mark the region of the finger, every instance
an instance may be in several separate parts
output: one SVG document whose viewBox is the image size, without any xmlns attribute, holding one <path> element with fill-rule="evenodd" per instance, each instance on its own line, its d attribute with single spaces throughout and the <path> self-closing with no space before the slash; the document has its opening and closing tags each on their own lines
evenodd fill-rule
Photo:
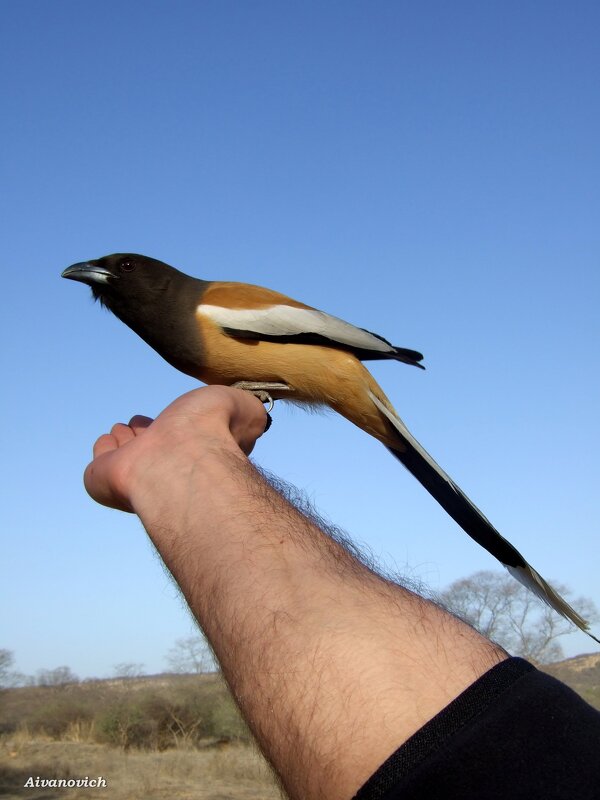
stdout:
<svg viewBox="0 0 600 800">
<path fill-rule="evenodd" d="M 129 427 L 133 430 L 136 436 L 145 430 L 151 425 L 154 420 L 152 418 L 142 415 L 134 415 L 131 419 L 129 423 Z"/>
<path fill-rule="evenodd" d="M 271 415 L 263 406 L 263 410 L 264 414 L 251 420 L 243 434 L 239 439 L 239 444 L 244 453 L 248 456 L 252 453 L 258 439 L 264 435 L 270 428 L 273 421 Z"/>
<path fill-rule="evenodd" d="M 120 447 L 132 440 L 135 436 L 135 434 L 131 427 L 122 423 L 116 423 L 111 429 L 110 434 L 116 439 L 118 447 Z"/>
<path fill-rule="evenodd" d="M 248 392 L 243 392 L 242 399 L 237 395 L 238 405 L 236 411 L 232 418 L 230 425 L 230 430 L 242 450 L 246 455 L 250 455 L 258 438 L 265 433 L 269 425 L 267 412 L 262 402 Z"/>
<path fill-rule="evenodd" d="M 93 456 L 96 458 L 103 454 L 114 450 L 118 448 L 117 440 L 110 434 L 104 434 L 97 439 L 93 447 Z"/>
<path fill-rule="evenodd" d="M 110 477 L 112 468 L 111 463 L 112 459 L 119 456 L 113 453 L 107 453 L 102 457 L 96 457 L 87 467 L 84 473 L 84 486 L 89 495 L 97 502 L 108 507 L 127 512 L 133 512 L 127 500 L 114 490 Z"/>
</svg>

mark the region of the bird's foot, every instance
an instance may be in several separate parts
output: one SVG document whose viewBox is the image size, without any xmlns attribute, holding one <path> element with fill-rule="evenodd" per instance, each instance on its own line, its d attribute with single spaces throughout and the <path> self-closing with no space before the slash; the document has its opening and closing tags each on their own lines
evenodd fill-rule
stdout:
<svg viewBox="0 0 600 800">
<path fill-rule="evenodd" d="M 272 410 L 275 402 L 270 392 L 274 391 L 281 392 L 291 391 L 287 384 L 274 382 L 262 382 L 240 381 L 232 384 L 232 387 L 241 389 L 252 393 L 262 402 L 266 405 L 268 405 L 267 414 Z"/>
</svg>

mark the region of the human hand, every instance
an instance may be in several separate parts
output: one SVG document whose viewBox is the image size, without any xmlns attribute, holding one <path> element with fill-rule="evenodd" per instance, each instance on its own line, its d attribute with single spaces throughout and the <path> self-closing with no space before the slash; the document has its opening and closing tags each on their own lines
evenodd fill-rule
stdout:
<svg viewBox="0 0 600 800">
<path fill-rule="evenodd" d="M 156 419 L 135 415 L 128 424 L 116 423 L 109 433 L 102 435 L 94 444 L 92 461 L 84 472 L 84 485 L 91 497 L 99 503 L 119 510 L 136 513 L 135 495 L 141 478 L 149 469 L 170 472 L 181 467 L 182 463 L 190 464 L 202 459 L 207 452 L 228 451 L 242 458 L 250 454 L 257 440 L 266 429 L 266 412 L 261 402 L 248 392 L 223 386 L 211 386 L 194 390 L 176 399 Z"/>
</svg>

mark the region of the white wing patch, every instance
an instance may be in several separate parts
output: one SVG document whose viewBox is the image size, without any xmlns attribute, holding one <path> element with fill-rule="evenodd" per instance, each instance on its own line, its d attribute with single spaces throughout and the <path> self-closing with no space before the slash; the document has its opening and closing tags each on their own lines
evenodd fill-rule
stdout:
<svg viewBox="0 0 600 800">
<path fill-rule="evenodd" d="M 277 305 L 259 309 L 231 309 L 220 306 L 202 304 L 197 307 L 197 313 L 210 319 L 221 327 L 242 331 L 247 331 L 268 336 L 290 336 L 310 333 L 319 335 L 354 348 L 383 352 L 394 352 L 394 348 L 376 336 L 341 320 L 318 310 L 301 308 L 285 305 Z"/>
</svg>

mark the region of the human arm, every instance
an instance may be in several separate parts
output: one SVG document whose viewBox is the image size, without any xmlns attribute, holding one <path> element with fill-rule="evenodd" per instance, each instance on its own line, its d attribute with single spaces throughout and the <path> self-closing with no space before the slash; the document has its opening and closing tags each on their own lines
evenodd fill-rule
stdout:
<svg viewBox="0 0 600 800">
<path fill-rule="evenodd" d="M 175 401 L 154 422 L 138 417 L 99 439 L 85 477 L 87 491 L 102 504 L 137 513 L 211 643 L 241 711 L 292 798 L 349 798 L 393 751 L 479 677 L 507 656 L 502 650 L 435 605 L 372 572 L 286 500 L 255 469 L 246 457 L 266 425 L 263 406 L 248 393 L 219 386 L 192 391 Z"/>
</svg>

